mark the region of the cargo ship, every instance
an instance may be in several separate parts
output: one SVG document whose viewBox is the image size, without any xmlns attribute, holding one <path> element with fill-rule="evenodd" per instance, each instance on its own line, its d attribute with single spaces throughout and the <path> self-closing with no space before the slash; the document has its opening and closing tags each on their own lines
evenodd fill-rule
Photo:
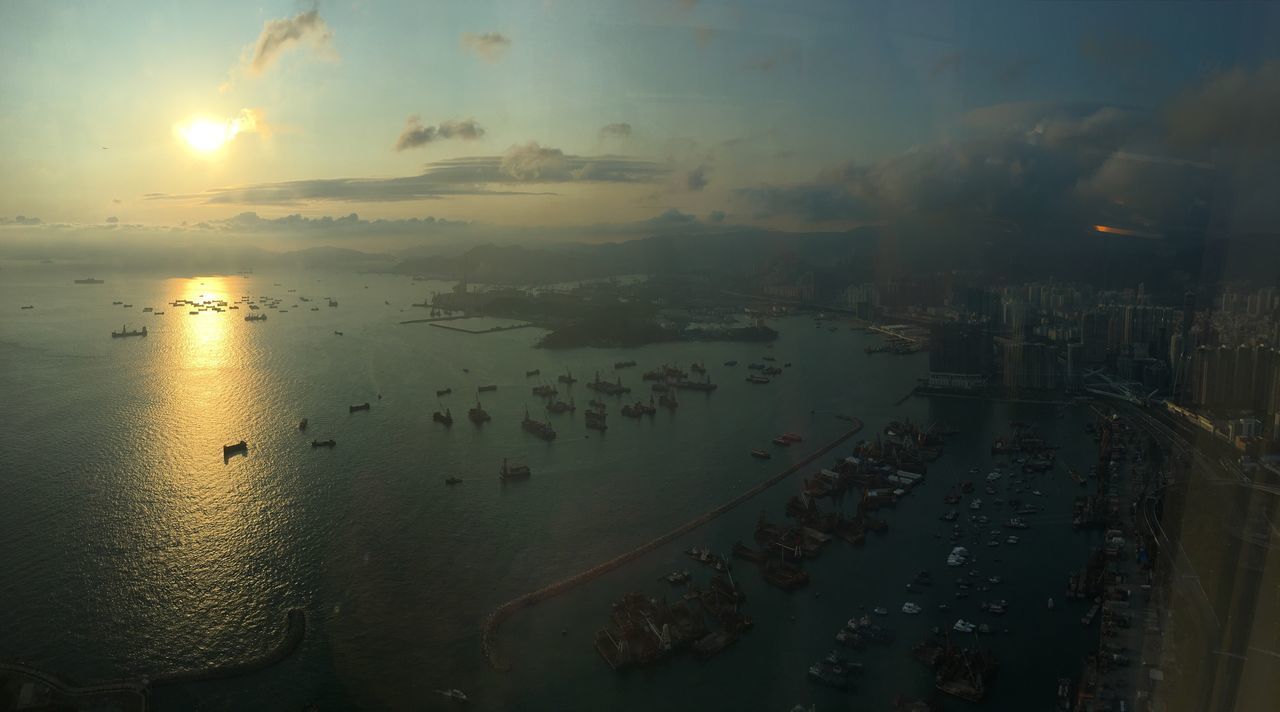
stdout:
<svg viewBox="0 0 1280 712">
<path fill-rule="evenodd" d="M 112 331 L 110 335 L 114 338 L 129 337 L 133 337 L 137 336 L 144 337 L 148 334 L 147 329 L 145 326 L 140 330 L 128 330 L 126 326 L 122 326 L 122 329 L 118 332 Z"/>
<path fill-rule="evenodd" d="M 551 397 L 557 395 L 557 389 L 549 384 L 540 384 L 540 385 L 533 387 L 531 391 L 533 395 L 541 397 Z"/>
<path fill-rule="evenodd" d="M 585 412 L 585 423 L 587 428 L 597 430 L 601 432 L 607 431 L 606 415 L 604 412 L 593 409 Z"/>
<path fill-rule="evenodd" d="M 531 476 L 531 471 L 528 465 L 522 464 L 509 464 L 508 460 L 504 458 L 502 466 L 499 472 L 500 480 L 523 479 Z"/>
<path fill-rule="evenodd" d="M 570 371 L 566 368 L 566 373 L 558 376 L 558 382 L 568 385 L 571 385 L 577 382 L 577 379 L 572 376 Z"/>
<path fill-rule="evenodd" d="M 556 438 L 557 434 L 553 427 L 548 423 L 532 419 L 526 407 L 524 417 L 521 424 L 523 429 L 539 438 L 549 442 Z"/>
<path fill-rule="evenodd" d="M 594 380 L 586 385 L 587 387 L 595 391 L 611 395 L 618 395 L 631 392 L 631 389 L 622 385 L 619 377 L 615 382 L 602 381 L 598 371 Z"/>
<path fill-rule="evenodd" d="M 556 400 L 546 406 L 547 410 L 552 413 L 559 414 L 567 412 L 574 412 L 576 409 L 576 405 L 571 397 L 568 403 L 558 400 Z"/>
</svg>

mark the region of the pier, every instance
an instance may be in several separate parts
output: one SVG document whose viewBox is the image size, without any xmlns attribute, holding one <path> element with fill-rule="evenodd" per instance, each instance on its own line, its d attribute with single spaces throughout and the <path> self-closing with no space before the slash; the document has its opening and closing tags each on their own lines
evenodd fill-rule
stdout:
<svg viewBox="0 0 1280 712">
<path fill-rule="evenodd" d="M 527 323 L 523 323 L 508 325 L 500 325 L 478 330 L 468 329 L 432 321 L 429 326 L 469 334 L 484 334 L 532 327 L 535 324 Z"/>
<path fill-rule="evenodd" d="M 808 466 L 860 432 L 863 426 L 860 420 L 854 419 L 852 428 L 831 442 L 817 449 L 799 461 L 721 505 L 646 543 L 577 574 L 511 600 L 497 607 L 484 620 L 481 631 L 481 649 L 490 666 L 499 671 L 509 670 L 510 666 L 501 656 L 497 648 L 496 638 L 498 629 L 505 620 L 523 609 L 567 591 L 616 569 L 663 545 L 667 544 L 722 515 L 775 485 L 796 472 Z"/>
</svg>

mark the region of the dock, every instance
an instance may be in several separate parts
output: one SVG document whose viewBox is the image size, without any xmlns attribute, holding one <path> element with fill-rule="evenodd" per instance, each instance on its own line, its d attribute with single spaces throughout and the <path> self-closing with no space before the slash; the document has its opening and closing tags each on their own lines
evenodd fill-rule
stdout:
<svg viewBox="0 0 1280 712">
<path fill-rule="evenodd" d="M 819 448 L 786 469 L 743 492 L 727 502 L 660 536 L 622 554 L 579 573 L 513 599 L 497 607 L 484 620 L 481 630 L 482 653 L 493 669 L 501 671 L 509 670 L 511 665 L 499 654 L 496 637 L 501 624 L 517 612 L 588 582 L 620 567 L 659 547 L 669 543 L 737 507 L 814 462 L 862 431 L 863 423 L 854 417 L 852 428 L 831 442 Z"/>
</svg>

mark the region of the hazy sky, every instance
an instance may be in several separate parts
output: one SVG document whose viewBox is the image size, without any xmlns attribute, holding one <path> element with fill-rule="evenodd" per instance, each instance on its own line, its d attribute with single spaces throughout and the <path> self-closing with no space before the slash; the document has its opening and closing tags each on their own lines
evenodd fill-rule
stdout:
<svg viewBox="0 0 1280 712">
<path fill-rule="evenodd" d="M 641 223 L 659 216 L 704 225 L 737 224 L 792 229 L 839 229 L 903 211 L 946 211 L 978 204 L 990 219 L 1069 206 L 1126 206 L 1119 218 L 1155 230 L 1159 221 L 1187 219 L 1176 208 L 1124 192 L 1158 166 L 1166 198 L 1209 175 L 1271 180 L 1272 174 L 1220 145 L 1227 133 L 1247 135 L 1238 154 L 1275 151 L 1274 126 L 1280 125 L 1280 70 L 1275 63 L 1279 7 L 1194 3 L 1099 4 L 713 1 L 337 2 L 8 2 L 0 4 L 0 212 L 11 228 L 19 214 L 48 223 L 167 226 L 225 221 L 249 211 L 266 220 L 294 214 L 392 220 L 431 217 L 500 226 L 586 226 Z M 1209 213 L 1257 209 L 1234 183 L 1228 207 L 1207 206 Z"/>
</svg>

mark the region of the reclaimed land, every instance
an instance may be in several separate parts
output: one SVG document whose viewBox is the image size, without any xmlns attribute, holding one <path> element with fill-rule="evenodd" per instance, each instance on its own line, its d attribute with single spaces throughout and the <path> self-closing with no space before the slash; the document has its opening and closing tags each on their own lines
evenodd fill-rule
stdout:
<svg viewBox="0 0 1280 712">
<path fill-rule="evenodd" d="M 581 584 L 588 582 L 686 534 L 722 515 L 775 485 L 823 456 L 861 431 L 863 423 L 855 418 L 853 427 L 842 435 L 775 475 L 710 511 L 644 544 L 579 573 L 513 599 L 499 606 L 488 615 L 482 624 L 481 637 L 482 651 L 490 666 L 499 671 L 509 670 L 511 665 L 499 654 L 496 638 L 501 623 L 518 611 L 567 591 Z"/>
</svg>

